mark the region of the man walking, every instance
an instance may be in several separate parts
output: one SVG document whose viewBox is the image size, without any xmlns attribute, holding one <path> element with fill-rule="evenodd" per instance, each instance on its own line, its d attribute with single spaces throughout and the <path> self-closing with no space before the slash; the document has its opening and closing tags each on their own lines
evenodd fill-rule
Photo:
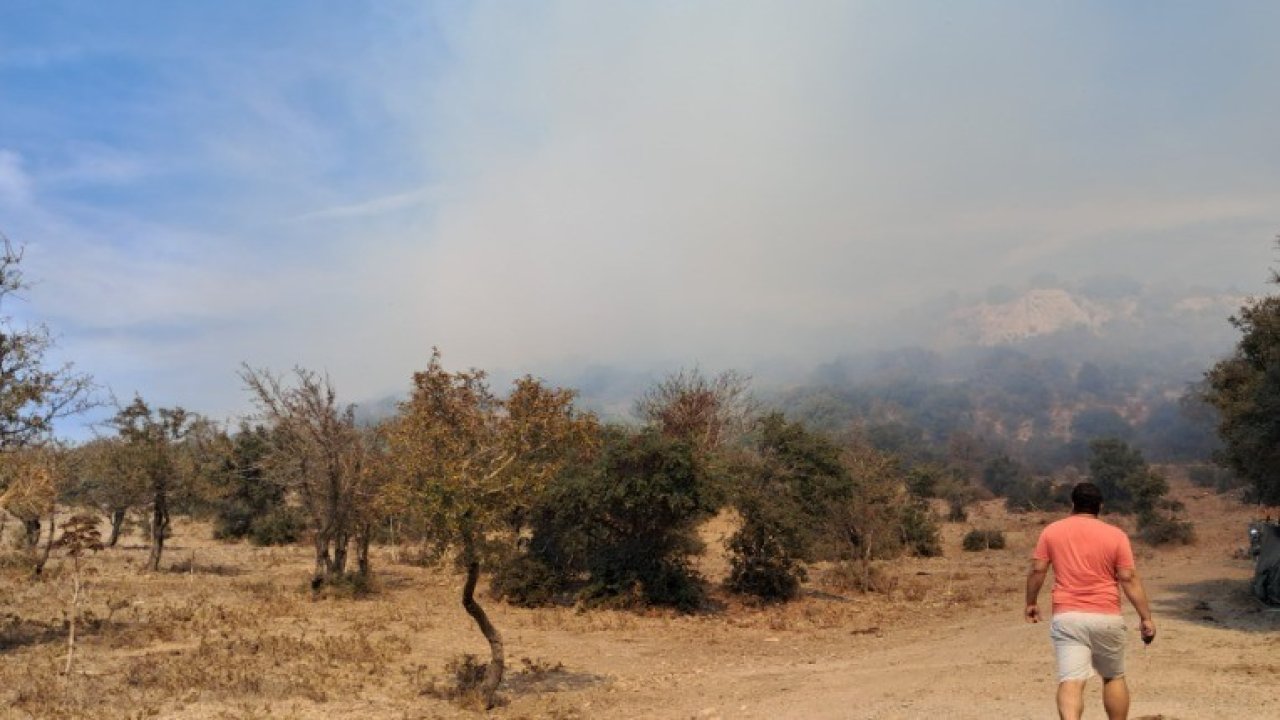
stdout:
<svg viewBox="0 0 1280 720">
<path fill-rule="evenodd" d="M 1061 720 L 1080 720 L 1083 710 L 1083 688 L 1095 671 L 1103 678 L 1103 701 L 1109 720 L 1127 720 L 1130 698 L 1124 675 L 1125 625 L 1121 613 L 1118 587 L 1122 589 L 1140 616 L 1142 639 L 1149 644 L 1157 634 L 1145 590 L 1137 575 L 1129 539 L 1123 531 L 1098 519 L 1103 499 L 1099 488 L 1091 483 L 1078 483 L 1072 491 L 1073 514 L 1049 525 L 1043 530 L 1035 548 L 1027 581 L 1025 618 L 1030 623 L 1041 621 L 1037 598 L 1051 565 L 1055 576 L 1052 592 L 1053 616 L 1050 633 L 1055 651 L 1058 673 L 1057 706 Z"/>
</svg>

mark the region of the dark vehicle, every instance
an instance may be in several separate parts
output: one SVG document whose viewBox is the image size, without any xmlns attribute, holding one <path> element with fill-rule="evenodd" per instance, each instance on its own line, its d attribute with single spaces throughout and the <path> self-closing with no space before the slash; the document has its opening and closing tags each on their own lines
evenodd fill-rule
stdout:
<svg viewBox="0 0 1280 720">
<path fill-rule="evenodd" d="M 1249 531 L 1250 537 L 1250 553 L 1255 557 L 1255 574 L 1252 586 L 1253 593 L 1260 600 L 1269 605 L 1280 606 L 1280 524 L 1275 523 L 1268 521 L 1251 523 Z"/>
</svg>

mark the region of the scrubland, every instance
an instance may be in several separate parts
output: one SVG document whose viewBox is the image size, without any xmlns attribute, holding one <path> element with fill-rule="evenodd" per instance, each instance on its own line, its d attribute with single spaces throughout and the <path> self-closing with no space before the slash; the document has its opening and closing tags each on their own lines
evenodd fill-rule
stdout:
<svg viewBox="0 0 1280 720">
<path fill-rule="evenodd" d="M 699 612 L 514 608 L 486 597 L 485 604 L 505 638 L 509 668 L 493 718 L 1050 718 L 1054 683 L 1046 626 L 1028 626 L 1020 620 L 1025 559 L 1048 514 L 1009 515 L 996 500 L 973 507 L 968 522 L 943 525 L 944 557 L 902 559 L 864 579 L 832 566 L 814 566 L 799 601 L 756 605 L 717 588 L 729 569 L 722 547 L 735 521 L 723 514 L 701 527 L 706 549 L 698 567 L 712 588 L 709 605 Z M 72 672 L 64 674 L 71 567 L 55 555 L 41 579 L 32 581 L 17 561 L 0 568 L 0 714 L 7 718 L 446 718 L 482 716 L 451 692 L 468 653 L 485 657 L 488 648 L 458 602 L 463 577 L 448 566 L 414 566 L 410 549 L 375 548 L 375 588 L 359 598 L 334 587 L 315 597 L 307 583 L 313 560 L 309 547 L 264 548 L 213 541 L 208 525 L 179 521 L 161 573 L 139 573 L 148 549 L 138 536 L 87 558 L 87 584 Z M 1249 561 L 1238 554 L 1252 509 L 1178 480 L 1172 486 L 1198 531 L 1195 545 L 1138 550 L 1140 569 L 1153 596 L 1161 636 L 1146 650 L 1131 632 L 1129 667 L 1136 717 L 1194 719 L 1268 717 L 1280 715 L 1280 659 L 1275 644 L 1280 618 L 1248 595 Z M 964 553 L 961 538 L 973 528 L 1005 530 L 1005 549 Z M 1090 689 L 1092 716 L 1101 712 L 1095 687 Z"/>
</svg>

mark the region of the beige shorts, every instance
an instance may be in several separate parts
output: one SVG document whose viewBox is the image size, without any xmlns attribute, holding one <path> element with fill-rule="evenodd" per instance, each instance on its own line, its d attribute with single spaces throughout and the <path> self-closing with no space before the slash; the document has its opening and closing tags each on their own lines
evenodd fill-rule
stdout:
<svg viewBox="0 0 1280 720">
<path fill-rule="evenodd" d="M 1082 612 L 1066 612 L 1054 615 L 1051 623 L 1050 634 L 1056 655 L 1059 681 L 1088 680 L 1095 671 L 1105 679 L 1113 679 L 1124 675 L 1124 656 L 1126 636 L 1126 627 L 1122 616 Z"/>
</svg>

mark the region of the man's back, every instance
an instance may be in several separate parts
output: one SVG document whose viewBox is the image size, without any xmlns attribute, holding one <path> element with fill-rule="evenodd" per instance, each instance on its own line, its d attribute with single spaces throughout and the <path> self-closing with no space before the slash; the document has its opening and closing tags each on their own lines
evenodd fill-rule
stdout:
<svg viewBox="0 0 1280 720">
<path fill-rule="evenodd" d="M 1122 568 L 1134 568 L 1133 554 L 1127 535 L 1121 530 L 1087 514 L 1076 514 L 1051 524 L 1042 532 L 1032 557 L 1049 562 L 1054 571 L 1053 610 L 1055 614 L 1073 611 L 1120 615 L 1120 601 L 1116 572 Z"/>
</svg>

